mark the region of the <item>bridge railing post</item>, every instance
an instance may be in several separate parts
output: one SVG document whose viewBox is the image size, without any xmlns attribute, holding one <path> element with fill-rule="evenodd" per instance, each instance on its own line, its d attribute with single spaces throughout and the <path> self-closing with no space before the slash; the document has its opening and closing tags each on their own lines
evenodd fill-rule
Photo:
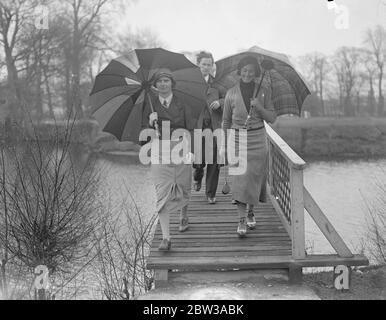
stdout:
<svg viewBox="0 0 386 320">
<path fill-rule="evenodd" d="M 303 169 L 299 169 L 291 166 L 290 173 L 290 186 L 291 194 L 290 198 L 291 212 L 291 221 L 292 255 L 294 259 L 301 259 L 305 258 L 305 224 L 304 216 L 303 179 Z"/>
<path fill-rule="evenodd" d="M 292 257 L 295 262 L 289 268 L 290 281 L 295 282 L 300 282 L 302 277 L 302 267 L 295 261 L 306 258 L 305 245 L 304 202 L 303 189 L 304 191 L 303 178 L 303 170 L 306 164 L 270 126 L 266 125 L 268 142 L 268 182 L 272 204 L 282 221 L 291 239 L 292 247 Z"/>
</svg>

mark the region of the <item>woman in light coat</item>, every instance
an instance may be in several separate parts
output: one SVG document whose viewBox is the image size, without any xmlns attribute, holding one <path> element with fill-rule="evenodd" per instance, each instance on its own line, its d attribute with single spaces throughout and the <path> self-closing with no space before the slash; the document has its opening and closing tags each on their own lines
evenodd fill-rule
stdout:
<svg viewBox="0 0 386 320">
<path fill-rule="evenodd" d="M 272 123 L 275 121 L 277 116 L 272 103 L 270 86 L 267 80 L 264 82 L 257 97 L 255 97 L 257 90 L 257 85 L 260 81 L 261 71 L 257 60 L 251 56 L 246 56 L 238 64 L 238 73 L 240 80 L 233 88 L 229 89 L 225 97 L 222 129 L 234 129 L 228 139 L 234 139 L 236 150 L 243 149 L 247 151 L 246 170 L 244 174 L 234 176 L 232 184 L 232 195 L 237 205 L 239 217 L 239 221 L 237 232 L 240 237 L 244 237 L 247 233 L 247 227 L 254 228 L 256 224 L 255 218 L 253 212 L 253 208 L 258 205 L 260 200 L 265 202 L 265 187 L 268 159 L 268 152 L 266 134 L 264 125 L 264 121 Z M 249 114 L 250 116 L 247 123 L 247 142 L 239 138 L 239 130 L 244 128 Z"/>
</svg>

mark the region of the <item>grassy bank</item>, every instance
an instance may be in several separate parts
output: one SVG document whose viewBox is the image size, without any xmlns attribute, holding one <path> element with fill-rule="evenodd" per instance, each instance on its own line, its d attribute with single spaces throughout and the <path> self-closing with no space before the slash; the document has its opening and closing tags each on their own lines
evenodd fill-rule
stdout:
<svg viewBox="0 0 386 320">
<path fill-rule="evenodd" d="M 350 290 L 341 292 L 336 290 L 333 285 L 333 272 L 323 272 L 308 274 L 304 274 L 304 282 L 323 300 L 386 300 L 386 269 L 385 265 L 380 267 L 369 267 L 358 269 L 354 269 L 351 276 L 351 281 Z"/>
<path fill-rule="evenodd" d="M 357 158 L 355 157 L 368 158 L 382 157 L 386 156 L 386 118 L 311 118 L 307 119 L 294 117 L 282 117 L 272 126 L 284 140 L 301 156 L 305 158 Z"/>
<path fill-rule="evenodd" d="M 280 117 L 273 126 L 280 136 L 302 157 L 307 160 L 318 159 L 361 158 L 374 158 L 386 156 L 386 118 L 311 118 L 307 119 L 295 117 Z M 119 142 L 115 137 L 110 134 L 102 132 L 95 120 L 81 120 L 74 123 L 71 141 L 75 143 L 81 143 L 87 145 L 95 152 L 114 152 L 139 151 L 139 147 L 130 142 Z M 66 126 L 64 121 L 55 123 L 52 121 L 45 121 L 36 126 L 36 130 L 39 137 L 43 140 L 48 140 L 54 135 L 56 128 L 61 130 Z M 1 130 L 3 135 L 8 133 L 3 130 Z"/>
</svg>

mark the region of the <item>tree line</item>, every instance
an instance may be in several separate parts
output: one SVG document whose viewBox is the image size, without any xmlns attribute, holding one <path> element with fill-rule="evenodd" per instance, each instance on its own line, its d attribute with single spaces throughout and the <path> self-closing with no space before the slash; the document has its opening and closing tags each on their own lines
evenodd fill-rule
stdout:
<svg viewBox="0 0 386 320">
<path fill-rule="evenodd" d="M 134 48 L 163 45 L 156 34 L 149 30 L 125 30 L 120 34 L 115 32 L 112 17 L 122 12 L 136 0 L 127 1 L 117 0 L 110 1 L 104 0 L 56 0 L 52 1 L 24 0 L 2 0 L 0 4 L 0 94 L 3 104 L 7 104 L 9 115 L 13 120 L 22 120 L 26 116 L 24 110 L 28 110 L 35 119 L 53 118 L 56 112 L 62 111 L 64 119 L 70 113 L 75 114 L 80 118 L 88 117 L 87 99 L 95 76 L 107 62 L 113 57 Z M 40 23 L 40 19 L 35 10 L 43 4 L 48 8 L 48 17 L 40 17 L 48 20 L 48 29 L 37 28 L 35 24 Z M 1 80 L 2 73 L 5 79 Z"/>
<path fill-rule="evenodd" d="M 319 52 L 311 53 L 298 58 L 296 62 L 311 88 L 313 95 L 306 103 L 304 109 L 317 116 L 327 116 L 331 115 L 348 116 L 385 116 L 384 82 L 386 55 L 386 31 L 383 26 L 379 25 L 374 28 L 366 30 L 363 37 L 363 47 L 341 47 L 337 49 L 335 53 L 329 56 Z"/>
<path fill-rule="evenodd" d="M 0 4 L 0 109 L 6 109 L 6 116 L 14 121 L 24 121 L 26 110 L 36 119 L 65 117 L 69 114 L 76 114 L 80 119 L 89 117 L 88 97 L 95 76 L 106 64 L 112 58 L 134 48 L 164 46 L 155 33 L 150 30 L 135 31 L 130 29 L 120 33 L 115 32 L 114 26 L 111 22 L 118 12 L 122 12 L 135 1 L 111 0 L 56 0 L 52 1 L 32 0 L 3 0 Z M 313 95 L 306 100 L 303 109 L 310 112 L 312 116 L 359 116 L 363 115 L 378 116 L 384 115 L 384 67 L 386 56 L 386 32 L 384 27 L 380 25 L 366 31 L 363 37 L 363 47 L 340 47 L 331 57 L 317 51 L 295 59 L 297 67 L 309 84 Z M 36 8 L 43 3 L 49 9 L 47 29 L 37 28 Z"/>
</svg>

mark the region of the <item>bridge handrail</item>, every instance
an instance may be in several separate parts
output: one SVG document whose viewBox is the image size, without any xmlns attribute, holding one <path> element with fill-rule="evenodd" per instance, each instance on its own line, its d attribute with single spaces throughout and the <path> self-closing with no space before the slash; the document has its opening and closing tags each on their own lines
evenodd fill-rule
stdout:
<svg viewBox="0 0 386 320">
<path fill-rule="evenodd" d="M 289 165 L 297 169 L 303 169 L 306 167 L 306 163 L 288 144 L 272 129 L 270 125 L 266 124 L 265 126 L 269 139 L 277 148 L 286 160 L 288 161 Z"/>
<path fill-rule="evenodd" d="M 307 210 L 310 215 L 340 257 L 352 257 L 353 255 L 346 245 L 305 187 L 303 180 L 303 170 L 306 166 L 306 162 L 266 123 L 266 128 L 268 144 L 268 192 L 272 203 L 281 220 L 292 240 L 292 257 L 295 259 L 302 259 L 306 257 L 305 244 L 305 234 L 304 211 Z"/>
</svg>

